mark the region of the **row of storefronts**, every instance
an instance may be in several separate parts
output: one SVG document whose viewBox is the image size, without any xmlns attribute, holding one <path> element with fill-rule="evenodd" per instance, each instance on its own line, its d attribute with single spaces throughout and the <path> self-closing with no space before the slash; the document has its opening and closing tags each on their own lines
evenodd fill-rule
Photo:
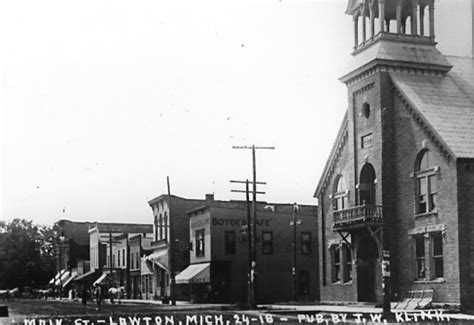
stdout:
<svg viewBox="0 0 474 325">
<path fill-rule="evenodd" d="M 167 302 L 170 298 L 181 300 L 237 303 L 246 301 L 249 277 L 249 240 L 247 224 L 247 203 L 242 201 L 217 201 L 212 194 L 201 200 L 162 195 L 149 202 L 153 215 L 153 224 L 114 224 L 92 223 L 87 229 L 89 252 L 89 261 L 74 261 L 75 268 L 68 267 L 71 250 L 65 249 L 62 266 L 49 284 L 60 288 L 63 295 L 72 290 L 79 293 L 84 286 L 122 287 L 128 299 L 161 299 Z M 317 211 L 315 206 L 299 206 L 296 210 L 294 204 L 279 204 L 257 203 L 257 209 L 255 250 L 257 265 L 255 270 L 256 284 L 256 299 L 262 302 L 298 300 L 314 301 L 318 297 L 317 273 L 317 234 L 316 221 Z M 71 226 L 75 222 L 62 220 L 58 224 Z M 72 232 L 63 232 L 69 241 L 73 240 Z M 173 285 L 171 274 L 176 276 Z"/>
</svg>

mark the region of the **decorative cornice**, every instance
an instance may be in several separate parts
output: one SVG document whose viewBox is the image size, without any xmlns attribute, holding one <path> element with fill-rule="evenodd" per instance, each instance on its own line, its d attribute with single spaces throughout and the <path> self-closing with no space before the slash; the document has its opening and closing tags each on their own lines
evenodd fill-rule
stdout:
<svg viewBox="0 0 474 325">
<path fill-rule="evenodd" d="M 321 187 L 320 191 L 325 191 L 330 182 L 330 180 L 334 174 L 336 167 L 343 150 L 348 138 L 348 132 L 347 128 L 346 128 L 343 133 L 341 138 L 337 145 L 337 146 L 332 156 L 330 157 L 329 164 L 326 175 L 324 175 L 324 180 Z"/>
<path fill-rule="evenodd" d="M 425 119 L 416 108 L 411 105 L 399 90 L 398 88 L 394 87 L 395 94 L 398 97 L 405 108 L 412 117 L 415 122 L 420 126 L 426 135 L 436 147 L 445 159 L 450 163 L 450 160 L 455 158 L 448 146 L 444 142 L 438 134 L 434 131 L 432 127 Z"/>
<path fill-rule="evenodd" d="M 445 72 L 435 69 L 427 69 L 426 67 L 408 66 L 404 66 L 389 64 L 384 64 L 382 63 L 362 70 L 350 78 L 345 81 L 347 87 L 360 82 L 368 78 L 377 73 L 382 72 L 398 72 L 410 74 L 420 75 L 437 76 L 441 76 L 445 75 Z"/>
<path fill-rule="evenodd" d="M 374 88 L 375 83 L 373 82 L 372 82 L 354 91 L 353 94 L 355 96 L 357 96 L 366 92 Z"/>
</svg>

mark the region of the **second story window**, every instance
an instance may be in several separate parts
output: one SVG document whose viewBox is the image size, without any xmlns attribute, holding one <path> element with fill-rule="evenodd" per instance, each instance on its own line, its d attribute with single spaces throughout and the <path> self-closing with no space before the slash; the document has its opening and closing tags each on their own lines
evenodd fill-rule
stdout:
<svg viewBox="0 0 474 325">
<path fill-rule="evenodd" d="M 311 233 L 309 232 L 301 232 L 301 252 L 303 255 L 307 255 L 311 254 Z"/>
<path fill-rule="evenodd" d="M 435 161 L 431 151 L 423 151 L 418 159 L 415 173 L 416 177 L 416 212 L 420 214 L 434 211 L 436 207 L 437 191 L 437 179 Z"/>
<path fill-rule="evenodd" d="M 348 207 L 347 196 L 347 189 L 345 181 L 343 177 L 339 176 L 335 184 L 333 195 L 333 210 L 335 211 L 342 210 Z"/>
<path fill-rule="evenodd" d="M 236 232 L 234 231 L 225 231 L 225 253 L 228 254 L 235 254 L 236 252 Z"/>
<path fill-rule="evenodd" d="M 262 234 L 262 253 L 265 254 L 272 254 L 273 252 L 273 239 L 272 232 L 270 231 L 263 231 Z"/>
<path fill-rule="evenodd" d="M 201 230 L 196 230 L 195 235 L 196 256 L 197 257 L 203 257 L 205 254 L 204 235 L 204 229 L 199 229 Z"/>
</svg>

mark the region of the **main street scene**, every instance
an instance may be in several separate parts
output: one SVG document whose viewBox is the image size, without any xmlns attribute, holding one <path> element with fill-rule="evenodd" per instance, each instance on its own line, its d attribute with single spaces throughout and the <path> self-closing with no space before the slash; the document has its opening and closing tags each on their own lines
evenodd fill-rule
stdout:
<svg viewBox="0 0 474 325">
<path fill-rule="evenodd" d="M 207 324 L 331 324 L 386 323 L 474 324 L 474 0 L 323 0 L 159 1 L 85 1 L 80 4 L 27 1 L 24 5 L 11 1 L 0 12 L 5 50 L 1 58 L 2 82 L 2 186 L 0 232 L 0 324 L 46 325 Z"/>
</svg>

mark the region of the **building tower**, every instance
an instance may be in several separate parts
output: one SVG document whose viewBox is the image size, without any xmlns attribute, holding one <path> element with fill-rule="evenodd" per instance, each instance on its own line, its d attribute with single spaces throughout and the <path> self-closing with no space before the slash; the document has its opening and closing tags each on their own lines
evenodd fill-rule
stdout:
<svg viewBox="0 0 474 325">
<path fill-rule="evenodd" d="M 459 178 L 466 169 L 460 169 L 460 159 L 473 159 L 474 155 L 470 123 L 474 122 L 474 62 L 472 58 L 444 57 L 436 47 L 435 0 L 349 0 L 346 13 L 353 18 L 354 46 L 350 68 L 340 79 L 348 88 L 348 109 L 315 193 L 320 205 L 320 265 L 321 301 L 364 301 L 379 304 L 392 300 L 409 297 L 411 292 L 418 291 L 435 301 L 460 305 L 473 299 L 469 265 L 474 258 L 467 240 L 472 214 L 468 204 L 462 200 L 456 188 L 474 186 L 474 179 Z M 390 292 L 383 292 L 385 283 Z"/>
</svg>

